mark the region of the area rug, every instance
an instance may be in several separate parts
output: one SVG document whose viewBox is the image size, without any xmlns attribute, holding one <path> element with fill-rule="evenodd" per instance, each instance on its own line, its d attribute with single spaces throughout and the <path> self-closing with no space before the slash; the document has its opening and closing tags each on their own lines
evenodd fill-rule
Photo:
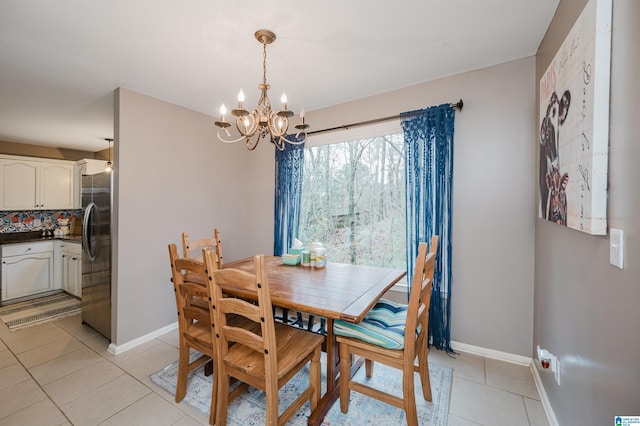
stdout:
<svg viewBox="0 0 640 426">
<path fill-rule="evenodd" d="M 332 406 L 322 424 L 326 426 L 335 425 L 347 426 L 374 425 L 396 426 L 406 425 L 406 417 L 403 410 L 352 391 L 348 414 L 341 414 L 339 400 Z M 430 363 L 429 367 L 433 402 L 428 402 L 423 399 L 419 376 L 415 375 L 415 386 L 418 420 L 420 426 L 439 426 L 447 424 L 452 376 L 453 369 Z M 265 425 L 265 394 L 251 387 L 229 405 L 227 425 Z M 188 380 L 186 396 L 183 401 L 208 417 L 211 399 L 211 381 L 213 376 L 205 377 L 203 370 L 203 366 L 190 373 Z M 355 379 L 396 395 L 402 396 L 402 375 L 398 370 L 376 363 L 374 369 L 374 376 L 370 379 L 366 378 L 364 368 L 359 369 Z M 291 379 L 279 392 L 280 413 L 287 407 L 308 384 L 308 369 L 304 369 Z M 151 381 L 174 396 L 176 388 L 178 363 L 174 362 L 160 371 L 149 376 Z M 309 412 L 308 402 L 287 424 L 292 425 L 306 425 Z M 325 358 L 323 353 L 322 371 L 323 394 L 326 386 L 326 367 Z"/>
<path fill-rule="evenodd" d="M 73 315 L 80 313 L 82 308 L 81 301 L 63 292 L 60 293 L 0 307 L 0 318 L 7 326 L 11 331 L 35 325 Z"/>
</svg>

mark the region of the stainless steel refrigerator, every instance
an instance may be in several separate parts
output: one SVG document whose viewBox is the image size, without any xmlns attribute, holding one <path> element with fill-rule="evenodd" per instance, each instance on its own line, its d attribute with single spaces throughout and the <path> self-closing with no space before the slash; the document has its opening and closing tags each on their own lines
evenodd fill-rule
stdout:
<svg viewBox="0 0 640 426">
<path fill-rule="evenodd" d="M 82 176 L 82 206 L 84 211 L 83 216 L 82 239 L 83 252 L 82 273 L 82 320 L 111 341 L 111 222 L 112 200 L 112 175 L 109 171 L 96 174 Z"/>
</svg>

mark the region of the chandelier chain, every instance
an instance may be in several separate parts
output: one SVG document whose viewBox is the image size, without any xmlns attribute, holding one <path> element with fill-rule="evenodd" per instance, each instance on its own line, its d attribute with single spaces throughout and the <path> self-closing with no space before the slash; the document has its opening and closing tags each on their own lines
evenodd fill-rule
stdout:
<svg viewBox="0 0 640 426">
<path fill-rule="evenodd" d="M 263 43 L 263 84 L 266 84 L 267 80 L 266 79 L 266 60 L 267 56 L 266 47 L 267 46 L 266 43 Z"/>
</svg>

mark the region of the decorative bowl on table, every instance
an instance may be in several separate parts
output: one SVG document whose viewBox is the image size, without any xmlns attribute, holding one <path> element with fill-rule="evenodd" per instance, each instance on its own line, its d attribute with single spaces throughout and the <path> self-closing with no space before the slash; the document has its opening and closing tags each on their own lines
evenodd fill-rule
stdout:
<svg viewBox="0 0 640 426">
<path fill-rule="evenodd" d="M 300 264 L 301 258 L 300 254 L 285 254 L 282 256 L 283 262 L 283 264 L 288 265 L 294 266 Z"/>
</svg>

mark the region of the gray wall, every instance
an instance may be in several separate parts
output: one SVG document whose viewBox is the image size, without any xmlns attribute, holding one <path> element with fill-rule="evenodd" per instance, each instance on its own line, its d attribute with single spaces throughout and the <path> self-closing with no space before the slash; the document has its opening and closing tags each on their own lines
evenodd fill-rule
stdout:
<svg viewBox="0 0 640 426">
<path fill-rule="evenodd" d="M 532 57 L 451 77 L 321 110 L 311 111 L 307 116 L 313 130 L 328 128 L 359 121 L 388 116 L 411 110 L 464 99 L 464 109 L 456 114 L 455 125 L 453 212 L 452 339 L 467 344 L 530 357 L 532 344 L 533 314 L 534 225 L 535 207 L 533 158 L 535 151 L 534 107 L 535 101 L 534 74 L 535 59 Z"/>
<path fill-rule="evenodd" d="M 214 226 L 221 230 L 225 261 L 249 256 L 260 252 L 271 255 L 273 243 L 273 150 L 269 144 L 250 152 L 241 144 L 227 145 L 217 141 L 212 117 L 120 88 L 116 91 L 114 185 L 115 202 L 114 211 L 114 297 L 116 306 L 113 342 L 118 346 L 175 322 L 175 300 L 170 275 L 167 245 L 174 242 L 181 248 L 180 235 L 184 230 L 195 238 L 212 234 Z"/>
<path fill-rule="evenodd" d="M 534 344 L 539 344 L 561 358 L 561 386 L 556 385 L 551 374 L 543 370 L 539 370 L 545 389 L 560 425 L 611 425 L 615 415 L 640 415 L 640 272 L 640 220 L 640 167 L 639 121 L 640 117 L 638 71 L 640 67 L 640 51 L 637 46 L 640 36 L 640 2 L 636 0 L 614 0 L 613 6 L 611 82 L 608 215 L 609 227 L 623 229 L 625 233 L 625 269 L 621 270 L 609 264 L 609 236 L 592 236 L 537 219 L 535 230 L 535 299 Z M 540 47 L 536 59 L 536 82 L 539 80 L 585 5 L 586 0 L 561 0 L 558 10 Z"/>
</svg>

